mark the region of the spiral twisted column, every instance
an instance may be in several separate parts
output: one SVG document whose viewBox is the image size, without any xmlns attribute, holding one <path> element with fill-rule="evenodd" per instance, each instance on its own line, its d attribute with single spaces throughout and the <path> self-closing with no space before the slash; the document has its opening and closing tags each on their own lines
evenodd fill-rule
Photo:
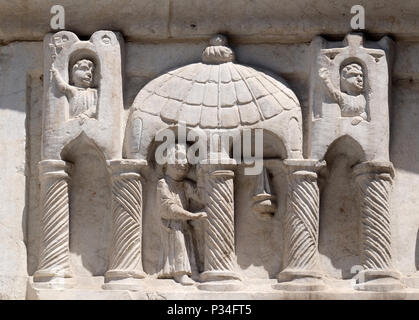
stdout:
<svg viewBox="0 0 419 320">
<path fill-rule="evenodd" d="M 237 265 L 235 251 L 234 212 L 234 170 L 235 162 L 231 159 L 229 164 L 219 164 L 203 163 L 201 165 L 206 173 L 206 210 L 208 218 L 205 237 L 205 270 L 201 275 L 201 282 L 200 289 L 209 290 L 235 290 L 241 287 L 241 279 L 237 271 Z"/>
<path fill-rule="evenodd" d="M 394 170 L 391 162 L 365 162 L 358 165 L 354 168 L 354 174 L 358 187 L 359 200 L 361 215 L 361 240 L 362 244 L 361 259 L 361 263 L 364 270 L 358 275 L 359 283 L 355 289 L 366 290 L 382 291 L 393 290 L 401 287 L 400 278 L 400 274 L 393 268 L 391 250 L 391 223 L 390 204 L 389 200 L 394 174 Z"/>
<path fill-rule="evenodd" d="M 278 284 L 274 285 L 274 289 L 287 290 L 307 291 L 314 290 L 323 290 L 325 286 L 322 280 L 322 275 L 318 270 L 318 247 L 319 225 L 319 189 L 317 183 L 317 172 L 321 167 L 316 160 L 285 160 L 283 166 L 287 173 L 288 187 L 288 199 L 287 208 L 284 221 L 285 259 L 284 259 L 286 267 L 278 276 Z"/>
<path fill-rule="evenodd" d="M 138 280 L 145 277 L 142 262 L 142 211 L 143 203 L 141 170 L 148 164 L 144 161 L 134 160 L 113 160 L 108 162 L 108 168 L 111 176 L 112 190 L 112 241 L 109 265 L 109 269 L 105 275 L 105 283 L 104 288 L 109 289 L 122 289 L 134 286 L 139 285 Z"/>
<path fill-rule="evenodd" d="M 59 160 L 44 160 L 38 163 L 39 168 L 41 191 L 41 213 L 40 252 L 38 269 L 35 273 L 33 277 L 34 282 L 55 282 L 60 279 L 71 278 L 72 274 L 69 255 L 69 177 L 68 172 L 71 167 L 69 163 Z"/>
</svg>

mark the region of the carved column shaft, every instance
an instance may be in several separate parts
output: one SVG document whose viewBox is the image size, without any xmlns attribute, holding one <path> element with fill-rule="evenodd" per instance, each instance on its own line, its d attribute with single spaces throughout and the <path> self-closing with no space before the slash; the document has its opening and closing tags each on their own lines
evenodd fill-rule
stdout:
<svg viewBox="0 0 419 320">
<path fill-rule="evenodd" d="M 240 276 L 236 273 L 237 269 L 236 264 L 234 222 L 234 171 L 232 171 L 232 165 L 223 165 L 205 164 L 207 173 L 206 178 L 206 208 L 208 220 L 205 237 L 206 246 L 205 249 L 205 271 L 201 275 L 201 280 L 205 282 L 229 280 L 240 280 Z M 231 288 L 223 287 L 223 290 L 235 290 L 234 284 Z M 210 286 L 205 286 L 205 289 L 211 290 Z"/>
<path fill-rule="evenodd" d="M 393 267 L 392 263 L 391 246 L 391 224 L 390 203 L 389 198 L 394 174 L 394 170 L 391 163 L 387 162 L 367 162 L 357 165 L 354 169 L 354 174 L 359 189 L 359 199 L 361 214 L 361 239 L 362 245 L 361 258 L 361 262 L 364 269 L 362 273 L 364 277 L 365 282 L 381 278 L 387 278 L 400 279 L 400 274 Z M 396 285 L 387 283 L 390 289 Z M 384 285 L 380 284 L 381 288 Z"/>
<path fill-rule="evenodd" d="M 273 288 L 288 290 L 322 290 L 325 286 L 321 280 L 322 275 L 318 270 L 318 247 L 319 225 L 319 189 L 317 183 L 317 174 L 316 172 L 319 168 L 317 161 L 311 160 L 285 160 L 284 167 L 288 175 L 288 197 L 287 210 L 285 214 L 284 224 L 285 256 L 285 268 L 278 276 L 279 283 Z"/>
<path fill-rule="evenodd" d="M 44 281 L 53 278 L 68 278 L 72 277 L 69 256 L 69 188 L 68 184 L 69 180 L 68 170 L 70 169 L 70 164 L 60 160 L 44 160 L 39 163 L 39 167 L 41 187 L 41 225 L 39 265 L 38 270 L 34 275 L 34 281 Z"/>
<path fill-rule="evenodd" d="M 109 268 L 105 276 L 107 281 L 112 280 L 119 280 L 129 278 L 144 278 L 142 262 L 142 208 L 143 204 L 142 191 L 142 177 L 140 173 L 140 168 L 146 164 L 135 160 L 115 160 L 108 162 L 109 170 L 111 174 L 112 188 L 112 242 Z"/>
<path fill-rule="evenodd" d="M 234 172 L 230 170 L 218 170 L 210 173 L 208 180 L 207 212 L 209 223 L 206 232 L 207 245 L 206 250 L 205 271 L 234 271 L 235 252 L 234 229 L 234 189 L 233 182 Z"/>
<path fill-rule="evenodd" d="M 389 192 L 392 182 L 391 176 L 385 172 L 381 174 L 371 174 L 363 175 L 358 179 L 361 199 L 361 206 L 362 242 L 363 248 L 362 255 L 362 263 L 365 268 L 372 269 L 385 269 L 391 266 L 390 219 L 389 205 L 388 201 L 389 196 Z"/>
<path fill-rule="evenodd" d="M 317 267 L 318 259 L 318 236 L 319 214 L 319 190 L 317 184 L 317 174 L 314 172 L 300 170 L 289 174 L 289 181 L 288 198 L 289 200 L 288 209 L 285 216 L 285 239 L 286 257 L 285 261 L 287 269 L 299 271 L 306 270 L 312 270 Z"/>
</svg>

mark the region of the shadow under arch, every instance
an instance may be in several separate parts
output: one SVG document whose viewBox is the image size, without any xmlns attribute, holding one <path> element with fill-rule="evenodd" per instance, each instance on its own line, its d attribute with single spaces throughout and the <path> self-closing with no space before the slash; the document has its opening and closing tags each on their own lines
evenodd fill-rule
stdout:
<svg viewBox="0 0 419 320">
<path fill-rule="evenodd" d="M 245 128 L 233 137 L 229 152 L 230 157 L 235 159 L 239 162 L 242 162 L 245 158 L 254 157 L 261 159 L 288 159 L 288 153 L 283 137 L 278 136 L 277 134 L 265 128 Z M 258 155 L 258 148 L 263 152 Z M 246 145 L 250 142 L 250 146 Z M 261 143 L 260 139 L 264 141 Z"/>
<path fill-rule="evenodd" d="M 244 173 L 244 167 L 236 171 L 234 193 L 235 211 L 236 253 L 238 266 L 248 276 L 252 278 L 275 278 L 281 270 L 283 262 L 283 243 L 282 220 L 281 216 L 285 209 L 286 205 L 287 183 L 286 179 L 276 178 L 270 175 L 269 167 L 263 162 L 267 169 L 271 191 L 276 197 L 278 208 L 272 219 L 265 221 L 261 220 L 253 211 L 253 198 L 257 192 L 259 174 L 256 170 L 252 175 Z M 237 162 L 247 159 L 287 159 L 289 155 L 287 151 L 285 138 L 266 128 L 246 128 L 234 142 L 233 147 L 241 142 L 241 154 L 235 154 L 235 150 L 230 149 L 230 156 L 235 158 Z M 262 154 L 258 154 L 257 150 L 258 146 L 262 150 Z M 250 145 L 246 145 L 250 139 Z M 263 142 L 259 141 L 261 136 Z"/>
<path fill-rule="evenodd" d="M 80 135 L 65 145 L 61 152 L 62 159 L 72 163 L 69 198 L 70 202 L 70 255 L 71 263 L 75 276 L 101 276 L 106 272 L 108 265 L 108 250 L 110 242 L 110 233 L 111 191 L 105 156 L 95 142 L 83 132 Z"/>
<path fill-rule="evenodd" d="M 93 139 L 89 138 L 83 130 L 79 135 L 64 145 L 61 151 L 60 156 L 63 161 L 67 161 L 73 163 L 77 155 L 77 152 L 80 146 L 85 146 L 90 148 L 96 152 L 100 156 L 104 163 L 106 163 L 106 159 L 105 155 Z"/>
<path fill-rule="evenodd" d="M 341 156 L 343 156 L 347 158 L 348 163 L 351 167 L 355 165 L 360 162 L 366 161 L 366 155 L 362 147 L 355 139 L 348 135 L 345 135 L 335 140 L 330 146 L 329 146 L 323 160 L 326 160 L 327 164 L 332 163 Z"/>
<path fill-rule="evenodd" d="M 366 155 L 360 144 L 354 139 L 347 134 L 334 141 L 329 147 L 324 158 L 327 164 L 326 170 L 321 174 L 320 185 L 321 192 L 320 199 L 320 213 L 319 246 L 320 258 L 322 267 L 326 274 L 335 278 L 349 279 L 355 275 L 350 273 L 352 267 L 360 264 L 360 215 L 358 203 L 357 187 L 353 178 L 352 168 L 357 164 L 366 160 Z"/>
</svg>

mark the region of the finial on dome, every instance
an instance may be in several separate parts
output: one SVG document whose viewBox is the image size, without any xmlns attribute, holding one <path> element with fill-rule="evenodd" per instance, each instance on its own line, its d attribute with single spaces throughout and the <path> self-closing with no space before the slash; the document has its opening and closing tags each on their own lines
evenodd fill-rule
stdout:
<svg viewBox="0 0 419 320">
<path fill-rule="evenodd" d="M 234 54 L 232 50 L 227 46 L 228 42 L 226 36 L 219 34 L 217 34 L 210 39 L 209 45 L 204 51 L 202 55 L 202 60 L 204 63 L 215 64 L 219 64 L 234 61 Z"/>
<path fill-rule="evenodd" d="M 221 34 L 217 34 L 211 38 L 209 43 L 210 43 L 211 46 L 226 46 L 228 45 L 228 41 L 226 37 L 227 36 L 225 36 Z"/>
</svg>

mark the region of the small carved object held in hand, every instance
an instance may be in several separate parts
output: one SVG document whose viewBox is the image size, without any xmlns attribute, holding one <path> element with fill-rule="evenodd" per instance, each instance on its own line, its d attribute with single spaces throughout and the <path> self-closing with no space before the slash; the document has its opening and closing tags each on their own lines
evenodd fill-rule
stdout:
<svg viewBox="0 0 419 320">
<path fill-rule="evenodd" d="M 262 220 L 269 221 L 275 213 L 276 209 L 276 205 L 275 196 L 272 194 L 269 183 L 269 180 L 266 168 L 264 168 L 262 172 L 258 178 L 258 184 L 257 188 L 256 193 L 253 197 L 253 211 L 257 218 Z"/>
</svg>

